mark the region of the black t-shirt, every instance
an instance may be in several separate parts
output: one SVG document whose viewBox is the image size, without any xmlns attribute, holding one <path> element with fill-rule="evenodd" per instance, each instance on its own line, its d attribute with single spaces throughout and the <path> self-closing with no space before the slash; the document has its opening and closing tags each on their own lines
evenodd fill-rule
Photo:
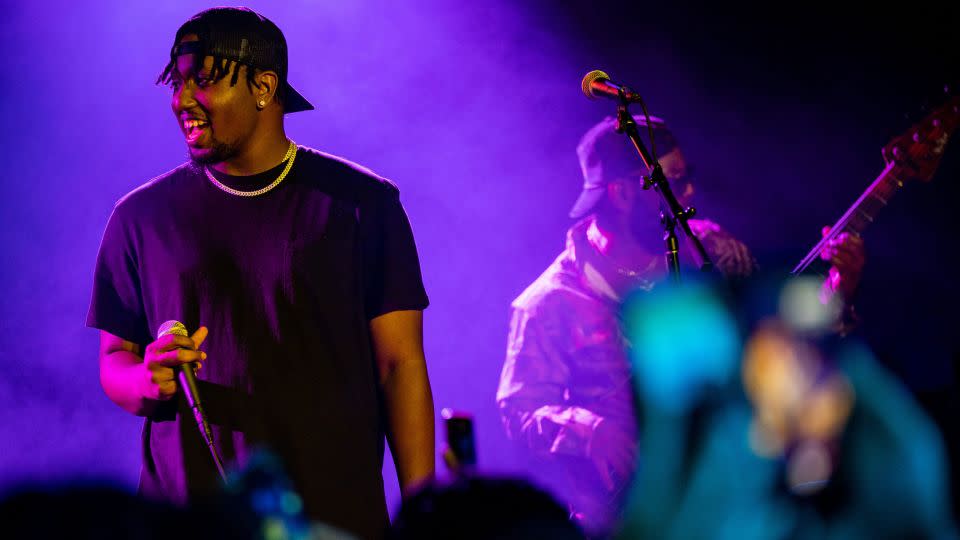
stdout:
<svg viewBox="0 0 960 540">
<path fill-rule="evenodd" d="M 428 305 L 411 230 L 394 184 L 344 160 L 300 146 L 291 171 L 275 189 L 257 197 L 239 197 L 213 185 L 200 167 L 187 163 L 137 188 L 118 202 L 108 222 L 98 256 L 87 324 L 143 346 L 152 341 L 158 327 L 167 320 L 181 320 L 191 332 L 203 324 L 211 331 L 201 348 L 209 355 L 199 375 L 201 396 L 224 462 L 241 464 L 260 445 L 279 454 L 310 518 L 339 526 L 365 537 L 379 535 L 388 522 L 381 478 L 385 421 L 367 322 L 395 310 L 422 310 Z M 180 395 L 144 422 L 140 491 L 174 501 L 187 501 L 216 489 L 216 468 Z M 254 177 L 218 177 L 224 184 L 245 191 L 268 185 L 282 170 L 283 165 Z"/>
</svg>

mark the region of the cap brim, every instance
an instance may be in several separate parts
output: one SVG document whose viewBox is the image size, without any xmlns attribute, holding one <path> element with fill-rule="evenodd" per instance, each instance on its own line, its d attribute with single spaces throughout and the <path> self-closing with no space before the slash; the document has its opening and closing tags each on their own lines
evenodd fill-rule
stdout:
<svg viewBox="0 0 960 540">
<path fill-rule="evenodd" d="M 606 188 L 605 186 L 595 186 L 597 187 L 586 188 L 583 190 L 569 213 L 569 217 L 576 219 L 582 217 L 591 211 L 604 195 Z"/>
<path fill-rule="evenodd" d="M 309 110 L 313 110 L 314 106 L 287 82 L 283 98 L 284 113 L 291 113 Z"/>
</svg>

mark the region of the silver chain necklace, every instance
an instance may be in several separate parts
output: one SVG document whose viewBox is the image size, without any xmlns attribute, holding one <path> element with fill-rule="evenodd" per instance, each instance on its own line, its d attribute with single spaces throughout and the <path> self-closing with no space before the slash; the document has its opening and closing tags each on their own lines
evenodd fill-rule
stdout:
<svg viewBox="0 0 960 540">
<path fill-rule="evenodd" d="M 253 197 L 261 195 L 268 192 L 276 187 L 284 179 L 291 169 L 295 159 L 297 146 L 291 139 L 288 149 L 282 161 L 288 161 L 280 175 L 270 184 L 262 188 L 252 191 L 242 191 L 231 188 L 223 184 L 215 178 L 207 166 L 204 170 L 209 180 L 218 188 L 232 195 L 244 197 Z"/>
<path fill-rule="evenodd" d="M 616 267 L 616 272 L 620 275 L 631 278 L 636 278 L 644 276 L 652 271 L 661 260 L 658 258 L 654 257 L 651 261 L 645 268 L 640 270 L 623 268 L 618 265 Z"/>
</svg>

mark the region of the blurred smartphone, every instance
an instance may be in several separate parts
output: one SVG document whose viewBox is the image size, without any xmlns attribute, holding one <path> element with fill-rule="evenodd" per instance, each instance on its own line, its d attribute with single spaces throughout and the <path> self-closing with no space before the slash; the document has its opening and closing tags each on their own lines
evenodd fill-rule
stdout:
<svg viewBox="0 0 960 540">
<path fill-rule="evenodd" d="M 444 420 L 446 431 L 446 440 L 448 448 L 453 454 L 459 467 L 472 467 L 476 465 L 476 455 L 472 416 L 467 413 L 459 412 L 444 408 L 441 413 Z"/>
</svg>

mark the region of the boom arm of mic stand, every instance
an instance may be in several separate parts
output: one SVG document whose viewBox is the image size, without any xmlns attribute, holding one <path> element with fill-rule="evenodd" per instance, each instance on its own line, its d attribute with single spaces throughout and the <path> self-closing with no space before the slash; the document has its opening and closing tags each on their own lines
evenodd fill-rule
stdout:
<svg viewBox="0 0 960 540">
<path fill-rule="evenodd" d="M 633 143 L 647 169 L 651 171 L 650 175 L 644 180 L 644 189 L 651 187 L 659 194 L 668 211 L 672 214 L 673 222 L 679 225 L 694 249 L 699 268 L 703 272 L 713 271 L 714 266 L 700 240 L 692 231 L 687 220 L 694 215 L 695 209 L 686 210 L 682 208 L 672 191 L 660 165 L 647 150 L 639 136 L 637 125 L 627 108 L 628 103 L 625 99 L 621 99 L 618 109 L 618 131 L 625 132 Z M 673 234 L 672 227 L 667 225 L 668 220 L 663 220 L 666 228 L 666 236 Z M 669 265 L 671 272 L 676 275 L 679 266 L 675 262 Z"/>
</svg>

